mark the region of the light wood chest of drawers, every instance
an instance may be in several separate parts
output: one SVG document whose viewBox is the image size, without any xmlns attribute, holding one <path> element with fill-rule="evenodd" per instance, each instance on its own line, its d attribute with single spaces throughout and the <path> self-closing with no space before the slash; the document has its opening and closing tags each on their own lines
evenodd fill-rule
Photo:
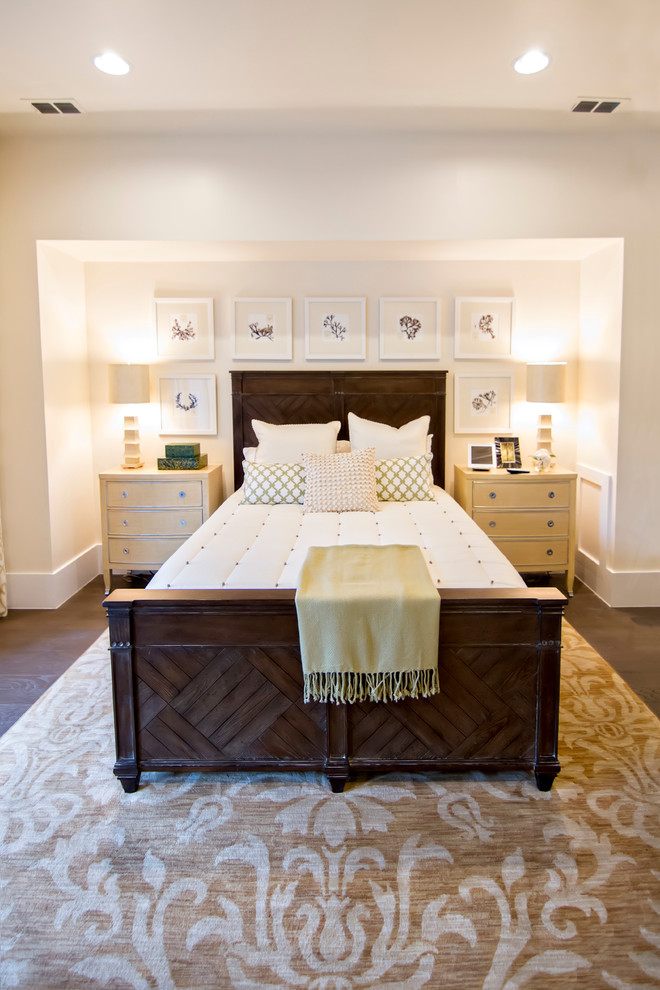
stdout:
<svg viewBox="0 0 660 990">
<path fill-rule="evenodd" d="M 550 472 L 513 475 L 502 469 L 482 472 L 456 465 L 454 475 L 454 498 L 488 535 L 520 572 L 565 572 L 567 592 L 572 595 L 575 569 L 575 529 L 576 473 L 556 470 Z"/>
<path fill-rule="evenodd" d="M 145 468 L 107 472 L 99 475 L 101 504 L 103 571 L 106 593 L 110 590 L 112 570 L 157 569 L 209 516 L 222 502 L 222 470 L 220 466 L 209 466 L 198 470 L 167 471 Z"/>
</svg>

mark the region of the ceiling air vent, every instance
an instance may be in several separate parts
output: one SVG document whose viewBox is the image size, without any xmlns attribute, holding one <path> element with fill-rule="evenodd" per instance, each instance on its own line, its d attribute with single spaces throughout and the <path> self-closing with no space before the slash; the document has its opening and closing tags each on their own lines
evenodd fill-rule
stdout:
<svg viewBox="0 0 660 990">
<path fill-rule="evenodd" d="M 31 106 L 41 114 L 79 114 L 83 111 L 71 100 L 57 100 L 53 101 L 47 100 L 30 100 Z"/>
<path fill-rule="evenodd" d="M 572 112 L 577 113 L 612 113 L 621 104 L 621 100 L 585 99 L 580 99 L 572 108 Z"/>
</svg>

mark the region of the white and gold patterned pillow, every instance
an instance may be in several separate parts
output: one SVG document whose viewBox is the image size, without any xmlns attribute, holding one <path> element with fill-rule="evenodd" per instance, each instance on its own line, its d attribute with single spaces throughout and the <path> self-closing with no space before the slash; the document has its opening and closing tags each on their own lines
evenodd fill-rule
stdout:
<svg viewBox="0 0 660 990">
<path fill-rule="evenodd" d="M 379 460 L 375 462 L 376 485 L 378 499 L 384 501 L 433 500 L 432 487 L 433 482 L 431 468 L 432 455 L 428 453 L 421 456 Z"/>
<path fill-rule="evenodd" d="M 378 511 L 376 488 L 374 448 L 369 448 L 358 452 L 324 455 L 305 453 L 302 458 L 306 471 L 305 485 L 304 512 Z"/>
<path fill-rule="evenodd" d="M 305 481 L 303 465 L 299 463 L 265 464 L 257 464 L 243 461 L 244 479 L 244 495 L 240 504 L 290 504 L 303 502 L 305 493 Z"/>
</svg>

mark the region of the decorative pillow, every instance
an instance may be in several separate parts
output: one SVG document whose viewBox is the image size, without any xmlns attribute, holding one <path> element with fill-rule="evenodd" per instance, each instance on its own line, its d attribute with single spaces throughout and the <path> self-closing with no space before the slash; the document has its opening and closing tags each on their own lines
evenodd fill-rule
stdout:
<svg viewBox="0 0 660 990">
<path fill-rule="evenodd" d="M 376 460 L 375 467 L 377 495 L 379 500 L 394 501 L 433 500 L 432 487 L 433 482 L 431 470 L 432 455 L 427 453 L 420 457 L 416 457 Z"/>
<path fill-rule="evenodd" d="M 251 463 L 245 460 L 243 464 L 244 476 L 244 496 L 240 504 L 256 504 L 260 503 L 275 504 L 282 504 L 303 503 L 305 492 L 305 481 L 303 465 L 299 463 L 275 464 L 268 465 Z"/>
<path fill-rule="evenodd" d="M 328 455 L 305 453 L 302 458 L 306 471 L 306 482 L 303 512 L 377 511 L 378 505 L 376 490 L 375 464 L 373 447 L 356 452 Z"/>
<path fill-rule="evenodd" d="M 340 424 L 339 421 L 315 424 L 272 424 L 257 420 L 252 420 L 252 426 L 258 441 L 255 462 L 265 464 L 300 463 L 302 452 L 308 452 L 323 454 L 334 454 Z"/>
<path fill-rule="evenodd" d="M 387 459 L 405 457 L 415 457 L 423 455 L 427 449 L 427 438 L 430 422 L 430 415 L 425 415 L 407 423 L 398 429 L 385 424 L 363 419 L 349 411 L 348 416 L 349 433 L 352 451 L 374 446 L 376 459 Z"/>
</svg>

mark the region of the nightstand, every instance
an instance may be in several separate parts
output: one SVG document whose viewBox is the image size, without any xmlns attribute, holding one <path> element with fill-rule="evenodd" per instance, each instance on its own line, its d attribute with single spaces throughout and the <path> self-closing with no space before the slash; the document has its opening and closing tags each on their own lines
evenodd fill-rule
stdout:
<svg viewBox="0 0 660 990">
<path fill-rule="evenodd" d="M 488 535 L 519 572 L 565 572 L 567 592 L 572 596 L 575 568 L 576 473 L 559 470 L 543 473 L 509 474 L 504 468 L 483 472 L 456 465 L 454 473 L 454 498 Z"/>
<path fill-rule="evenodd" d="M 106 593 L 110 590 L 112 570 L 157 569 L 209 516 L 222 502 L 222 470 L 220 466 L 209 466 L 196 470 L 160 470 L 149 468 L 111 471 L 99 474 L 101 505 L 103 570 Z"/>
</svg>

